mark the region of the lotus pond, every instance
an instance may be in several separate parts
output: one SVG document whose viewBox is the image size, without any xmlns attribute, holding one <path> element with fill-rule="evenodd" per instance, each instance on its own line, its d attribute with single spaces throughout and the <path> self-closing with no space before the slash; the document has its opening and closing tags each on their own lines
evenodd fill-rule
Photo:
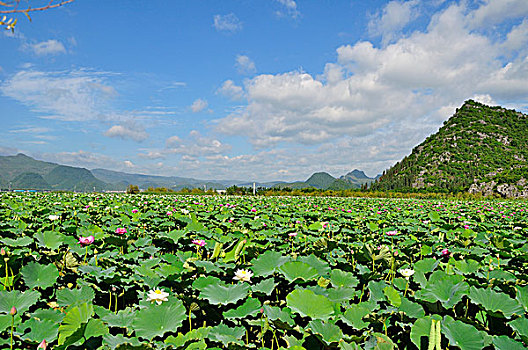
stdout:
<svg viewBox="0 0 528 350">
<path fill-rule="evenodd" d="M 5 193 L 0 195 L 0 347 L 10 349 L 278 349 L 282 348 L 301 349 L 525 349 L 528 344 L 528 209 L 525 202 L 466 202 L 375 199 L 125 195 L 103 194 L 21 194 Z"/>
</svg>

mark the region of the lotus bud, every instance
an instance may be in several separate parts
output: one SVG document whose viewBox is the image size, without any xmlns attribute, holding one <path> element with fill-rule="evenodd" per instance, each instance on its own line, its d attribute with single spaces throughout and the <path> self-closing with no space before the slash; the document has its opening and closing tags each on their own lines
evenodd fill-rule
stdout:
<svg viewBox="0 0 528 350">
<path fill-rule="evenodd" d="M 17 310 L 15 306 L 13 306 L 10 311 L 10 315 L 13 316 L 15 316 L 17 314 Z"/>
<path fill-rule="evenodd" d="M 0 255 L 4 256 L 6 253 L 5 249 L 2 247 L 0 250 Z"/>
<path fill-rule="evenodd" d="M 45 339 L 43 340 L 42 341 L 39 345 L 38 344 L 37 350 L 41 349 L 46 350 L 47 348 L 47 343 Z"/>
</svg>

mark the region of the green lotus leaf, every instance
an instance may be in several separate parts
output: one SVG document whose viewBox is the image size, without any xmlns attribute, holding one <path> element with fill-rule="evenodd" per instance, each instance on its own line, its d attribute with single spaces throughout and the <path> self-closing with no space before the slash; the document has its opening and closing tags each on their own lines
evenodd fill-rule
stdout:
<svg viewBox="0 0 528 350">
<path fill-rule="evenodd" d="M 21 292 L 17 290 L 11 291 L 0 291 L 0 313 L 4 313 L 8 314 L 13 306 L 16 307 L 18 314 L 22 314 L 38 301 L 41 295 L 38 291 L 31 291 Z"/>
<path fill-rule="evenodd" d="M 517 292 L 516 299 L 523 307 L 525 311 L 528 311 L 528 286 L 521 287 L 517 286 Z"/>
<path fill-rule="evenodd" d="M 278 271 L 282 273 L 289 282 L 293 282 L 298 279 L 305 281 L 314 280 L 318 275 L 317 270 L 308 264 L 303 262 L 297 261 L 290 261 L 292 262 L 287 262 L 278 268 Z"/>
<path fill-rule="evenodd" d="M 58 344 L 63 345 L 67 339 L 79 330 L 83 324 L 87 323 L 89 319 L 93 316 L 93 305 L 90 303 L 82 303 L 70 309 L 62 321 L 59 327 L 59 335 Z"/>
<path fill-rule="evenodd" d="M 524 341 L 528 340 L 528 320 L 524 317 L 520 317 L 508 323 L 523 339 Z"/>
<path fill-rule="evenodd" d="M 527 348 L 521 343 L 507 336 L 502 335 L 504 336 L 497 336 L 493 337 L 493 345 L 495 346 L 496 350 L 522 350 Z"/>
<path fill-rule="evenodd" d="M 21 269 L 21 273 L 23 277 L 25 284 L 30 288 L 39 287 L 43 289 L 50 287 L 54 284 L 59 276 L 59 272 L 55 265 L 52 264 L 44 265 L 34 262 L 30 262 Z"/>
<path fill-rule="evenodd" d="M 459 272 L 465 275 L 469 275 L 474 273 L 478 271 L 479 270 L 481 266 L 480 265 L 477 261 L 470 259 L 467 260 L 460 260 L 455 262 L 455 269 Z"/>
<path fill-rule="evenodd" d="M 344 287 L 353 288 L 357 286 L 359 282 L 359 280 L 355 277 L 353 273 L 340 270 L 341 269 L 333 269 L 330 273 L 330 278 L 331 282 L 334 287 Z"/>
<path fill-rule="evenodd" d="M 11 315 L 7 314 L 0 314 L 0 332 L 2 332 L 7 329 L 11 327 L 13 319 Z M 22 319 L 19 314 L 16 314 L 14 320 L 14 326 L 16 327 L 20 324 Z"/>
<path fill-rule="evenodd" d="M 109 329 L 107 325 L 104 324 L 102 320 L 98 319 L 90 319 L 88 322 L 84 331 L 84 337 L 85 339 L 89 339 L 91 337 L 96 337 L 105 335 L 109 333 Z"/>
<path fill-rule="evenodd" d="M 199 267 L 204 268 L 205 272 L 208 273 L 216 272 L 217 273 L 221 273 L 225 272 L 214 263 L 210 261 L 209 261 L 198 260 L 194 262 L 195 266 Z"/>
<path fill-rule="evenodd" d="M 59 324 L 49 320 L 38 320 L 34 318 L 31 318 L 18 327 L 17 326 L 17 330 L 24 333 L 22 339 L 27 340 L 34 342 L 39 343 L 44 339 L 50 343 L 56 340 L 58 335 Z M 25 333 L 29 329 L 29 332 Z"/>
<path fill-rule="evenodd" d="M 286 296 L 287 305 L 291 310 L 296 312 L 303 317 L 310 317 L 313 319 L 320 319 L 325 320 L 334 314 L 334 304 L 329 299 L 322 295 L 316 295 L 313 291 L 305 289 L 306 290 L 295 290 Z"/>
<path fill-rule="evenodd" d="M 211 328 L 209 334 L 209 338 L 210 340 L 219 342 L 225 345 L 230 343 L 234 343 L 242 346 L 244 343 L 240 339 L 245 335 L 245 329 L 242 327 L 230 327 L 222 323 L 217 326 Z"/>
<path fill-rule="evenodd" d="M 367 340 L 365 344 L 365 349 L 388 350 L 393 350 L 397 349 L 397 347 L 394 343 L 387 335 L 380 333 L 375 332 L 371 334 L 371 335 Z"/>
<path fill-rule="evenodd" d="M 402 297 L 401 302 L 401 304 L 398 310 L 404 312 L 408 317 L 415 318 L 420 318 L 425 316 L 425 312 L 421 304 L 409 301 L 406 297 Z"/>
<path fill-rule="evenodd" d="M 447 309 L 451 308 L 461 301 L 463 296 L 466 295 L 469 289 L 469 285 L 463 280 L 463 276 L 459 275 L 448 275 L 441 271 L 436 271 L 431 276 L 426 286 L 422 289 L 415 293 L 415 297 L 418 299 L 433 303 L 440 301 L 443 306 Z"/>
<path fill-rule="evenodd" d="M 477 288 L 472 286 L 469 292 L 469 297 L 472 302 L 481 306 L 488 311 L 495 312 L 493 313 L 500 312 L 505 316 L 509 318 L 514 314 L 518 315 L 524 313 L 524 309 L 516 300 L 511 298 L 507 295 L 503 293 L 496 292 L 490 289 L 481 288 Z"/>
<path fill-rule="evenodd" d="M 134 311 L 130 308 L 128 308 L 119 311 L 117 314 L 111 312 L 100 318 L 105 322 L 111 327 L 119 327 L 123 328 L 132 329 L 131 327 L 133 322 L 136 317 L 136 311 Z"/>
<path fill-rule="evenodd" d="M 343 334 L 340 328 L 334 324 L 320 320 L 313 320 L 308 323 L 308 326 L 311 330 L 313 334 L 319 335 L 324 343 L 329 346 L 332 343 L 337 342 L 343 338 Z"/>
<path fill-rule="evenodd" d="M 239 319 L 240 318 L 244 318 L 248 316 L 254 316 L 260 313 L 261 308 L 261 304 L 258 300 L 253 298 L 249 298 L 240 306 L 238 308 L 229 310 L 223 313 L 223 316 L 228 319 L 231 318 Z"/>
<path fill-rule="evenodd" d="M 95 294 L 92 288 L 87 286 L 83 286 L 79 289 L 61 289 L 57 291 L 57 302 L 59 306 L 68 306 L 80 304 L 90 302 L 95 298 Z"/>
<path fill-rule="evenodd" d="M 425 317 L 419 318 L 416 320 L 411 328 L 410 337 L 411 341 L 419 348 L 417 349 L 423 349 L 427 347 L 429 337 L 431 328 L 432 319 L 429 315 Z M 427 337 L 423 342 L 422 337 Z"/>
<path fill-rule="evenodd" d="M 448 339 L 450 345 L 459 347 L 462 350 L 482 350 L 484 347 L 484 340 L 482 334 L 473 326 L 458 320 L 455 321 L 451 316 L 445 316 L 442 322 L 442 332 Z"/>
<path fill-rule="evenodd" d="M 383 292 L 385 295 L 390 304 L 396 307 L 400 307 L 400 306 L 402 302 L 402 298 L 398 292 L 397 290 L 390 286 L 388 286 L 383 289 Z"/>
<path fill-rule="evenodd" d="M 327 296 L 330 301 L 337 303 L 339 303 L 353 299 L 355 296 L 359 294 L 359 291 L 358 291 L 353 288 L 344 287 L 341 287 L 337 288 L 333 288 L 327 289 Z"/>
<path fill-rule="evenodd" d="M 271 251 L 267 251 L 251 261 L 252 266 L 251 269 L 253 272 L 255 277 L 265 277 L 274 273 L 276 269 L 286 262 L 289 261 L 289 257 L 284 256 L 279 252 Z"/>
<path fill-rule="evenodd" d="M 370 293 L 370 298 L 368 299 L 373 300 L 378 302 L 381 301 L 385 301 L 386 299 L 385 295 L 383 291 L 387 286 L 387 283 L 384 281 L 377 281 L 371 280 L 368 285 L 368 289 Z"/>
<path fill-rule="evenodd" d="M 345 311 L 343 315 L 340 316 L 341 320 L 350 326 L 358 330 L 364 329 L 370 325 L 362 319 L 371 312 L 368 307 L 353 305 Z"/>
<path fill-rule="evenodd" d="M 180 300 L 176 299 L 171 301 L 165 302 L 160 305 L 154 303 L 143 309 L 137 312 L 137 316 L 132 323 L 132 327 L 135 331 L 136 336 L 150 341 L 157 336 L 162 336 L 167 332 L 174 332 L 182 325 L 182 321 L 186 318 L 186 312 L 185 308 Z"/>
<path fill-rule="evenodd" d="M 440 220 L 440 216 L 437 212 L 433 211 L 434 212 L 430 212 L 428 216 L 431 220 L 432 222 L 436 222 Z"/>
<path fill-rule="evenodd" d="M 431 272 L 438 266 L 439 262 L 437 259 L 429 258 L 425 258 L 414 263 L 413 270 L 414 268 L 415 272 L 420 272 L 424 274 L 427 273 Z"/>
<path fill-rule="evenodd" d="M 51 250 L 56 250 L 60 247 L 63 242 L 65 237 L 63 234 L 53 231 L 47 231 L 43 232 L 39 232 L 34 235 L 38 245 Z"/>
<path fill-rule="evenodd" d="M 224 305 L 232 303 L 236 303 L 238 300 L 243 299 L 247 296 L 249 289 L 248 283 L 239 283 L 231 285 L 227 285 L 221 282 L 213 286 L 212 284 L 206 286 L 201 290 L 200 297 L 209 301 L 210 303 L 215 305 L 220 304 Z"/>
<path fill-rule="evenodd" d="M 303 262 L 311 266 L 316 269 L 318 274 L 321 276 L 327 276 L 330 271 L 330 267 L 328 263 L 318 258 L 315 255 L 311 254 L 308 256 L 300 256 L 297 260 Z"/>
<path fill-rule="evenodd" d="M 270 306 L 265 304 L 264 303 L 263 307 L 265 315 L 267 316 L 269 320 L 279 320 L 288 324 L 291 326 L 295 326 L 295 323 L 291 317 L 291 312 L 289 308 L 286 308 L 282 309 L 279 307 Z"/>
<path fill-rule="evenodd" d="M 221 283 L 221 281 L 219 278 L 212 276 L 207 276 L 205 277 L 203 276 L 198 278 L 192 283 L 192 287 L 197 290 L 201 291 L 206 287 L 210 285 L 215 285 Z"/>
<path fill-rule="evenodd" d="M 65 315 L 65 314 L 59 311 L 60 310 L 48 309 L 36 309 L 31 315 L 32 318 L 36 318 L 40 320 L 46 320 L 51 321 L 58 324 L 62 321 Z"/>
<path fill-rule="evenodd" d="M 121 334 L 114 336 L 110 334 L 107 334 L 103 336 L 103 344 L 108 346 L 113 350 L 121 347 L 122 349 L 121 345 L 126 345 L 124 344 L 130 345 L 133 347 L 139 347 L 143 344 L 139 341 L 139 339 L 135 337 L 131 338 L 125 337 Z"/>
<path fill-rule="evenodd" d="M 257 292 L 269 295 L 271 294 L 277 284 L 276 282 L 275 284 L 274 278 L 271 278 L 264 280 L 252 286 L 251 287 L 252 292 Z"/>
<path fill-rule="evenodd" d="M 18 247 L 27 246 L 33 243 L 33 239 L 30 237 L 25 236 L 16 239 L 6 238 L 1 239 L 1 242 L 8 246 L 13 247 Z"/>
</svg>

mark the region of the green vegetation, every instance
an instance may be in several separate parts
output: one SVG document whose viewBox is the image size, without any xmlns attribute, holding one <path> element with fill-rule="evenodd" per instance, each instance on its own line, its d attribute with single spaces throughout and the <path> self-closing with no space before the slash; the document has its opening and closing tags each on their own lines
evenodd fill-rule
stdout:
<svg viewBox="0 0 528 350">
<path fill-rule="evenodd" d="M 528 189 L 524 186 L 528 178 L 528 116 L 518 112 L 498 107 L 489 107 L 469 99 L 435 134 L 430 136 L 422 143 L 413 149 L 412 153 L 385 172 L 378 181 L 370 186 L 374 190 L 418 191 L 445 192 L 464 192 L 481 193 L 488 195 L 496 194 L 505 197 L 523 196 L 522 191 Z M 518 189 L 518 192 L 507 186 L 498 186 L 501 184 L 510 184 Z"/>
<path fill-rule="evenodd" d="M 0 221 L 3 233 L 0 240 L 0 348 L 34 348 L 45 339 L 52 349 L 370 349 L 524 349 L 528 344 L 528 268 L 525 255 L 528 250 L 528 213 L 524 202 L 400 200 L 380 199 L 147 195 L 79 194 L 27 194 L 3 193 L 0 202 Z"/>
</svg>

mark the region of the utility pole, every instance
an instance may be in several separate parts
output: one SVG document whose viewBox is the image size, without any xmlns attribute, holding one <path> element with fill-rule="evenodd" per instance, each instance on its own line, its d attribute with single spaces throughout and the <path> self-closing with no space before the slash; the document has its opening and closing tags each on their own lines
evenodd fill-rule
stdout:
<svg viewBox="0 0 528 350">
<path fill-rule="evenodd" d="M 253 195 L 256 195 L 256 184 L 254 181 L 253 186 Z"/>
</svg>

